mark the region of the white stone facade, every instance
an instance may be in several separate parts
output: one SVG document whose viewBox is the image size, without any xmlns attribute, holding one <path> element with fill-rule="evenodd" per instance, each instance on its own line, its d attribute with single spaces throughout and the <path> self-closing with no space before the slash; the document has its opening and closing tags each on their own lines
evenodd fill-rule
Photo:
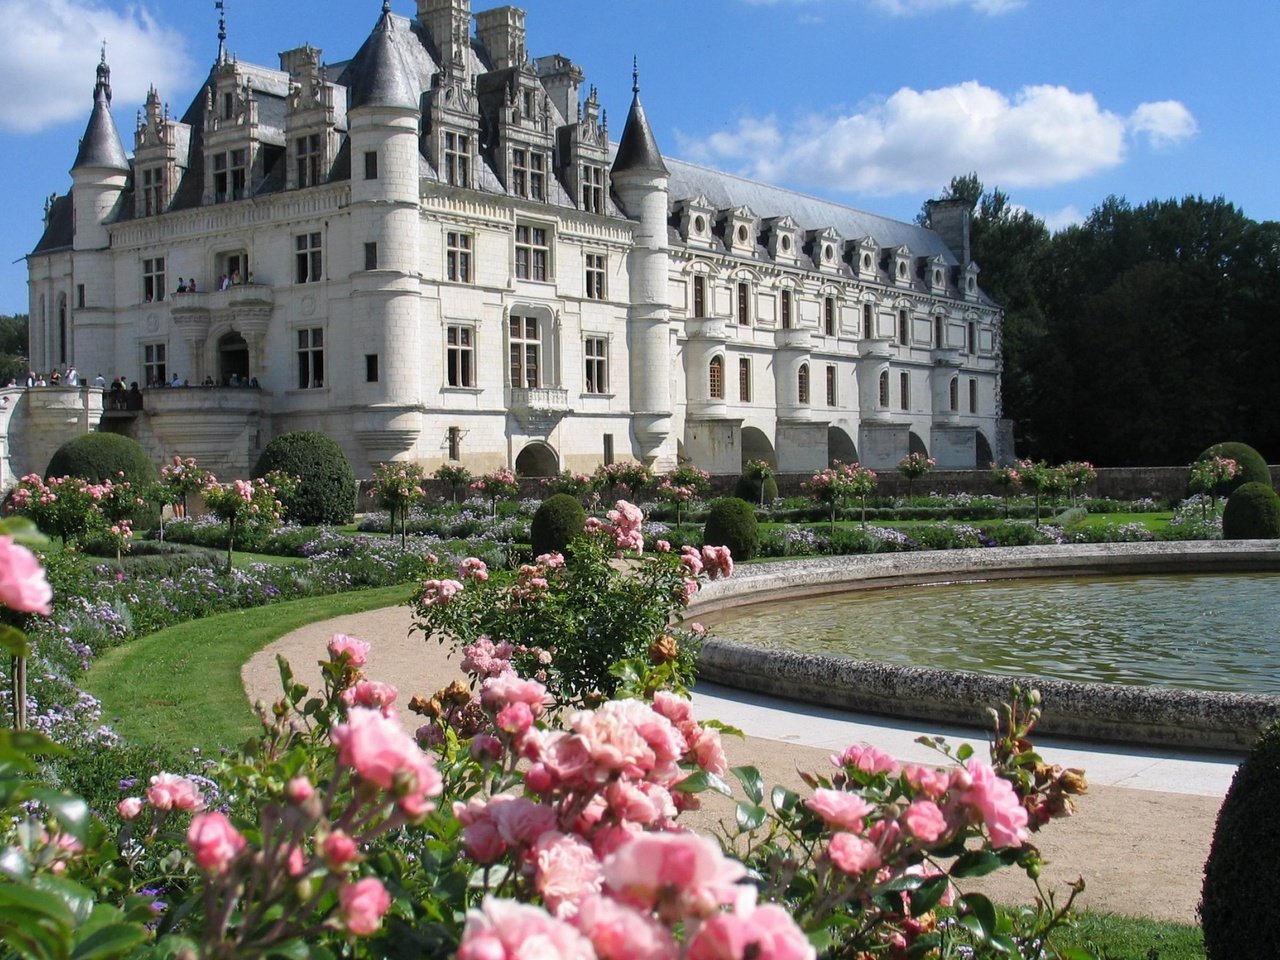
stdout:
<svg viewBox="0 0 1280 960">
<path fill-rule="evenodd" d="M 103 427 L 130 433 L 160 457 L 191 455 L 227 474 L 247 472 L 270 437 L 295 429 L 320 429 L 338 442 L 360 475 L 382 460 L 462 461 L 475 473 L 506 465 L 534 475 L 635 457 L 663 469 L 687 460 L 715 473 L 737 473 L 745 459 L 766 458 L 781 472 L 815 471 L 836 458 L 889 468 L 911 449 L 926 449 L 942 467 L 979 467 L 1000 456 L 1000 310 L 978 289 L 963 217 L 950 210 L 947 236 L 660 157 L 637 97 L 619 145 L 611 145 L 593 89 L 581 96 L 581 71 L 562 58 L 525 59 L 522 12 L 507 7 L 471 15 L 469 0 L 420 0 L 413 21 L 386 12 L 353 60 L 321 68 L 320 52 L 306 47 L 282 54 L 280 69 L 238 63 L 221 52 L 205 88 L 179 121 L 152 95 L 129 163 L 102 132 L 110 121 L 109 74 L 100 66 L 94 114 L 73 173 L 73 193 L 51 202 L 42 239 L 29 260 L 32 365 L 38 370 L 75 364 L 84 379 L 185 380 L 191 387 L 145 389 L 143 411 L 106 411 Z M 179 278 L 196 281 L 196 292 L 176 293 Z"/>
</svg>

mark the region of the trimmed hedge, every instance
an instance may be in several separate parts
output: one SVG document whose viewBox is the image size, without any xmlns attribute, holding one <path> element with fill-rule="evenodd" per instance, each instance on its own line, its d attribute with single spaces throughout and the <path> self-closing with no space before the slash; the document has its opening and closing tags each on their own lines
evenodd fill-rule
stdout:
<svg viewBox="0 0 1280 960">
<path fill-rule="evenodd" d="M 762 479 L 757 476 L 746 474 L 740 476 L 735 487 L 734 496 L 754 504 L 767 506 L 778 499 L 778 489 L 776 479 L 771 475 L 766 476 Z"/>
<path fill-rule="evenodd" d="M 1272 476 L 1266 460 L 1257 450 L 1246 444 L 1238 442 L 1223 442 L 1215 444 L 1207 449 L 1198 457 L 1197 461 L 1209 459 L 1215 456 L 1235 460 L 1240 469 L 1236 476 L 1221 486 L 1216 492 L 1218 496 L 1227 496 L 1246 483 L 1262 483 L 1272 486 Z"/>
<path fill-rule="evenodd" d="M 1239 486 L 1230 496 L 1224 508 L 1222 520 L 1222 539 L 1280 539 L 1280 498 L 1269 483 L 1250 482 Z"/>
<path fill-rule="evenodd" d="M 57 449 L 50 461 L 45 473 L 46 480 L 53 477 L 74 476 L 96 483 L 117 479 L 119 473 L 136 488 L 145 487 L 158 479 L 157 469 L 144 449 L 132 438 L 116 433 L 93 432 L 72 439 Z"/>
<path fill-rule="evenodd" d="M 1273 866 L 1280 854 L 1280 827 L 1276 812 L 1280 807 L 1280 723 L 1264 732 L 1237 771 L 1220 810 L 1205 871 L 1199 910 L 1208 960 L 1274 960 L 1280 952 L 1280 873 Z"/>
<path fill-rule="evenodd" d="M 274 470 L 280 470 L 297 478 L 299 482 L 293 494 L 284 504 L 286 519 L 301 525 L 342 524 L 352 521 L 356 503 L 356 481 L 351 466 L 337 444 L 327 436 L 317 431 L 295 431 L 276 437 L 264 449 L 253 470 L 253 477 L 260 477 Z"/>
<path fill-rule="evenodd" d="M 534 556 L 555 552 L 564 553 L 573 539 L 583 532 L 586 518 L 585 510 L 577 498 L 565 493 L 552 495 L 541 504 L 535 513 L 530 527 L 530 538 Z"/>
<path fill-rule="evenodd" d="M 741 498 L 723 498 L 712 502 L 704 529 L 704 545 L 728 546 L 735 561 L 748 561 L 758 554 L 760 542 L 758 523 L 752 505 Z"/>
</svg>

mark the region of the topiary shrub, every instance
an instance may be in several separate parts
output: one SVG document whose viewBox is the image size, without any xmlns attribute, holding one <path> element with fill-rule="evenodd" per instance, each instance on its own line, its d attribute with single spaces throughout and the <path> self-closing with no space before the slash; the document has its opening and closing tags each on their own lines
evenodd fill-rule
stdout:
<svg viewBox="0 0 1280 960">
<path fill-rule="evenodd" d="M 1254 448 L 1246 444 L 1238 442 L 1221 442 L 1210 447 L 1197 457 L 1197 461 L 1217 457 L 1235 460 L 1239 467 L 1239 471 L 1235 477 L 1225 483 L 1215 492 L 1219 496 L 1228 496 L 1236 489 L 1246 483 L 1262 483 L 1272 486 L 1272 476 L 1265 458 Z"/>
<path fill-rule="evenodd" d="M 1223 511 L 1222 524 L 1222 539 L 1280 539 L 1280 498 L 1269 483 L 1250 482 L 1238 487 L 1230 496 Z"/>
<path fill-rule="evenodd" d="M 140 444 L 127 436 L 113 433 L 93 432 L 75 438 L 65 443 L 53 454 L 45 473 L 45 478 L 75 476 L 98 484 L 108 479 L 115 481 L 120 473 L 136 488 L 143 488 L 159 479 L 156 467 Z"/>
<path fill-rule="evenodd" d="M 1280 899 L 1280 874 L 1271 865 L 1280 853 L 1280 827 L 1275 815 L 1280 806 L 1280 723 L 1265 730 L 1236 772 L 1219 814 L 1206 866 L 1199 910 L 1208 960 L 1273 960 L 1280 955 L 1280 912 L 1275 908 Z"/>
<path fill-rule="evenodd" d="M 276 437 L 264 449 L 253 470 L 253 477 L 261 477 L 274 470 L 279 470 L 299 479 L 297 489 L 283 503 L 287 520 L 303 525 L 336 524 L 347 523 L 353 518 L 356 500 L 356 482 L 351 466 L 339 447 L 332 439 L 317 431 L 296 431 Z"/>
<path fill-rule="evenodd" d="M 537 509 L 532 520 L 530 533 L 533 556 L 555 552 L 564 553 L 572 540 L 583 531 L 586 518 L 585 510 L 579 501 L 569 494 L 561 493 L 547 498 Z"/>
<path fill-rule="evenodd" d="M 760 543 L 758 524 L 752 505 L 742 498 L 732 497 L 718 499 L 711 504 L 704 529 L 704 544 L 714 546 L 728 546 L 735 561 L 751 560 L 758 552 Z"/>
<path fill-rule="evenodd" d="M 738 479 L 734 492 L 735 497 L 751 503 L 765 505 L 770 503 L 778 498 L 778 489 L 776 479 L 771 475 L 762 477 L 744 474 Z"/>
</svg>

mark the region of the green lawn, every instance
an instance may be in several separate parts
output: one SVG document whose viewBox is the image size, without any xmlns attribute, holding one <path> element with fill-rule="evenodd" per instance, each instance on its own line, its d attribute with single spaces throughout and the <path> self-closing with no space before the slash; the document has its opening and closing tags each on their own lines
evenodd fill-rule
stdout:
<svg viewBox="0 0 1280 960">
<path fill-rule="evenodd" d="M 1084 913 L 1079 916 L 1075 929 L 1061 931 L 1053 936 L 1053 944 L 1060 949 L 1073 948 L 1095 949 L 1104 960 L 1206 960 L 1202 931 L 1197 926 L 1097 913 Z"/>
<path fill-rule="evenodd" d="M 86 689 L 102 701 L 104 719 L 128 740 L 142 744 L 156 744 L 178 752 L 198 745 L 204 753 L 244 741 L 259 729 L 239 675 L 243 664 L 256 652 L 288 631 L 321 620 L 407 602 L 416 586 L 404 585 L 299 600 L 228 613 L 171 627 L 109 651 L 94 664 L 83 681 Z"/>
</svg>

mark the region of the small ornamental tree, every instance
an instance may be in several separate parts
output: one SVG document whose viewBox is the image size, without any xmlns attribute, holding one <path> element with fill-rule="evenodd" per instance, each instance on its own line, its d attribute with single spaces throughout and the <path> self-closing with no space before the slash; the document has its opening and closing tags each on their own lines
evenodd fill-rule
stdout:
<svg viewBox="0 0 1280 960">
<path fill-rule="evenodd" d="M 878 478 L 875 472 L 856 463 L 844 464 L 835 460 L 832 466 L 815 474 L 806 485 L 813 499 L 828 506 L 831 526 L 834 530 L 838 510 L 850 500 L 856 497 L 861 501 L 861 522 L 864 529 L 866 524 L 866 499 L 875 487 Z"/>
<path fill-rule="evenodd" d="M 991 468 L 990 477 L 993 483 L 1001 489 L 1004 506 L 1004 517 L 1008 520 L 1009 512 L 1009 499 L 1012 489 L 1021 484 L 1021 476 L 1016 468 L 1008 466 L 1000 466 L 993 464 Z"/>
<path fill-rule="evenodd" d="M 239 533 L 250 525 L 264 526 L 272 530 L 280 521 L 282 514 L 282 501 L 277 496 L 277 488 L 266 478 L 258 478 L 252 481 L 236 480 L 226 484 L 220 484 L 212 477 L 202 492 L 205 503 L 218 519 L 227 524 L 227 569 L 229 573 L 232 568 L 234 543 Z"/>
<path fill-rule="evenodd" d="M 557 552 L 567 554 L 571 542 L 583 533 L 586 520 L 585 510 L 577 498 L 567 493 L 558 493 L 552 495 L 539 506 L 531 522 L 530 532 L 532 551 L 535 556 Z"/>
<path fill-rule="evenodd" d="M 1090 483 L 1096 479 L 1098 473 L 1091 463 L 1084 461 L 1071 461 L 1062 464 L 1058 469 L 1062 480 L 1062 484 L 1068 493 L 1072 507 L 1076 505 L 1079 493 Z"/>
<path fill-rule="evenodd" d="M 666 473 L 658 484 L 656 492 L 660 498 L 674 505 L 676 512 L 676 525 L 682 523 L 682 510 L 684 506 L 703 496 L 710 486 L 710 475 L 695 467 L 687 465 Z"/>
<path fill-rule="evenodd" d="M 444 463 L 432 473 L 433 478 L 441 482 L 449 484 L 451 491 L 453 504 L 457 505 L 459 491 L 469 485 L 472 480 L 472 476 L 469 470 L 460 464 Z"/>
<path fill-rule="evenodd" d="M 1239 464 L 1234 459 L 1217 456 L 1211 456 L 1191 463 L 1188 485 L 1192 492 L 1208 494 L 1216 514 L 1218 492 L 1229 487 L 1230 483 L 1240 472 Z"/>
<path fill-rule="evenodd" d="M 30 474 L 21 478 L 12 492 L 10 502 L 13 511 L 28 518 L 44 533 L 59 537 L 65 546 L 81 540 L 91 531 L 101 527 L 103 516 L 96 506 L 103 493 L 103 487 L 76 476 L 52 477 L 46 482 L 36 474 Z"/>
<path fill-rule="evenodd" d="M 572 472 L 567 470 L 554 477 L 544 479 L 542 483 L 550 495 L 565 494 L 578 499 L 582 501 L 590 497 L 596 487 L 596 478 L 589 474 Z"/>
<path fill-rule="evenodd" d="M 1023 486 L 1033 491 L 1035 507 L 1035 525 L 1040 526 L 1040 510 L 1042 497 L 1048 497 L 1062 489 L 1064 482 L 1060 470 L 1047 464 L 1043 461 L 1035 462 L 1023 459 L 1019 464 L 1020 481 Z"/>
<path fill-rule="evenodd" d="M 152 498 L 163 504 L 172 506 L 176 518 L 185 518 L 187 514 L 187 497 L 200 491 L 206 486 L 211 476 L 209 471 L 200 468 L 194 458 L 185 458 L 175 455 L 170 463 L 163 466 L 160 471 L 160 479 Z"/>
<path fill-rule="evenodd" d="M 423 498 L 422 484 L 425 473 L 420 465 L 412 463 L 382 463 L 374 467 L 374 490 L 379 502 L 390 513 L 391 529 L 394 534 L 397 517 L 400 522 L 401 544 L 404 549 L 407 539 L 407 519 L 411 507 Z"/>
<path fill-rule="evenodd" d="M 514 497 L 519 491 L 519 485 L 517 479 L 511 470 L 504 467 L 485 474 L 469 484 L 469 490 L 489 499 L 491 506 L 491 516 L 496 518 L 496 505 L 499 499 L 510 498 Z"/>
<path fill-rule="evenodd" d="M 1215 444 L 1204 451 L 1196 460 L 1204 460 L 1215 456 L 1235 460 L 1239 470 L 1216 490 L 1217 497 L 1226 497 L 1242 484 L 1249 482 L 1272 484 L 1272 476 L 1266 459 L 1252 446 L 1239 442 L 1229 441 Z"/>
<path fill-rule="evenodd" d="M 607 499 L 611 500 L 621 495 L 623 489 L 634 499 L 638 499 L 640 493 L 653 481 L 652 471 L 642 463 L 635 461 L 621 461 L 597 467 L 596 475 L 598 487 L 605 491 Z"/>
<path fill-rule="evenodd" d="M 759 551 L 759 537 L 758 522 L 751 504 L 741 498 L 728 497 L 718 499 L 711 504 L 704 527 L 704 543 L 709 546 L 726 547 L 737 561 L 751 560 Z"/>
<path fill-rule="evenodd" d="M 156 469 L 150 457 L 138 442 L 127 436 L 104 432 L 92 432 L 76 437 L 60 446 L 51 459 L 45 473 L 45 478 L 73 476 L 95 483 L 117 478 L 122 472 L 125 478 L 140 488 L 156 479 Z"/>
<path fill-rule="evenodd" d="M 765 460 L 754 459 L 746 462 L 743 466 L 735 492 L 735 496 L 763 506 L 777 498 L 778 492 L 773 469 Z"/>
<path fill-rule="evenodd" d="M 932 470 L 936 463 L 935 459 L 929 457 L 923 453 L 916 452 L 909 454 L 900 461 L 897 466 L 898 471 L 906 478 L 908 486 L 907 499 L 910 500 L 912 484 L 915 480 L 924 476 Z"/>
</svg>

